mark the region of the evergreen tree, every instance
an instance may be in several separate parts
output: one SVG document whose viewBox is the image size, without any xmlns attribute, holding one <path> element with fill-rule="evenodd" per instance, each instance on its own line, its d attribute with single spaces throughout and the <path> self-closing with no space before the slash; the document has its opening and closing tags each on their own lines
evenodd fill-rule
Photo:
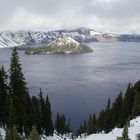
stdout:
<svg viewBox="0 0 140 140">
<path fill-rule="evenodd" d="M 128 125 L 127 123 L 124 127 L 122 135 L 122 140 L 130 140 L 130 139 L 128 135 Z"/>
<path fill-rule="evenodd" d="M 107 102 L 107 105 L 105 110 L 103 114 L 104 118 L 104 125 L 103 129 L 107 134 L 112 128 L 112 123 L 113 123 L 111 111 L 111 106 L 110 108 L 111 104 L 110 97 Z"/>
<path fill-rule="evenodd" d="M 31 97 L 27 94 L 25 98 L 26 103 L 25 104 L 24 108 L 25 108 L 24 116 L 24 120 L 23 124 L 24 128 L 23 130 L 27 137 L 29 135 L 32 129 L 33 125 L 32 110 L 32 102 Z"/>
<path fill-rule="evenodd" d="M 107 102 L 107 105 L 106 110 L 110 109 L 111 103 L 110 97 Z"/>
<path fill-rule="evenodd" d="M 133 117 L 135 117 L 139 115 L 140 115 L 140 80 L 137 82 L 136 83 L 134 86 L 134 90 L 136 91 L 135 99 L 134 100 L 133 113 Z"/>
<path fill-rule="evenodd" d="M 46 122 L 44 122 L 45 126 L 45 134 L 48 136 L 53 135 L 53 131 L 55 130 L 53 128 L 52 115 L 51 107 L 48 95 L 46 98 L 45 109 L 45 118 L 47 119 L 43 120 Z"/>
<path fill-rule="evenodd" d="M 58 133 L 63 134 L 70 133 L 70 130 L 72 130 L 68 127 L 70 127 L 69 122 L 68 120 L 68 123 L 64 114 L 60 115 L 58 112 L 57 115 L 55 123 L 55 128 Z"/>
<path fill-rule="evenodd" d="M 65 133 L 69 133 L 68 134 L 71 132 L 70 121 L 70 116 L 69 118 L 66 122 L 65 131 Z"/>
<path fill-rule="evenodd" d="M 40 112 L 41 123 L 41 127 L 42 131 L 41 129 L 42 132 L 40 133 L 44 133 L 45 129 L 46 115 L 45 116 L 46 110 L 45 105 L 45 101 L 42 94 L 42 90 L 40 88 L 39 98 Z"/>
<path fill-rule="evenodd" d="M 97 131 L 97 121 L 96 116 L 97 115 L 93 114 L 93 133 L 96 133 Z"/>
<path fill-rule="evenodd" d="M 140 92 L 140 80 L 136 82 L 134 86 L 134 89 L 139 92 Z"/>
<path fill-rule="evenodd" d="M 7 75 L 5 71 L 3 65 L 1 69 L 0 67 L 0 125 L 4 125 L 3 126 L 7 123 L 8 107 L 8 106 L 6 102 L 7 100 L 8 91 L 7 80 Z"/>
<path fill-rule="evenodd" d="M 15 111 L 12 101 L 12 99 L 10 99 L 9 113 L 8 127 L 10 131 L 11 130 L 12 130 L 14 126 L 15 122 Z"/>
<path fill-rule="evenodd" d="M 87 127 L 87 133 L 88 135 L 93 133 L 93 120 L 92 115 L 90 115 L 88 120 Z"/>
<path fill-rule="evenodd" d="M 37 131 L 35 127 L 33 127 L 29 137 L 28 140 L 41 140 L 40 136 L 39 136 Z"/>
<path fill-rule="evenodd" d="M 83 133 L 87 133 L 87 121 L 85 119 L 83 126 Z"/>
<path fill-rule="evenodd" d="M 55 123 L 55 128 L 58 133 L 60 133 L 60 124 L 61 126 L 60 121 L 60 116 L 58 112 L 57 115 Z"/>
<path fill-rule="evenodd" d="M 24 76 L 22 72 L 22 68 L 20 63 L 18 53 L 16 49 L 17 48 L 14 48 L 12 54 L 10 66 L 10 77 L 9 75 L 10 81 L 10 85 L 9 83 L 10 90 L 10 94 L 12 98 L 13 103 L 15 110 L 15 115 L 16 119 L 15 123 L 17 127 L 19 132 L 22 133 L 24 129 L 24 125 L 25 123 L 24 118 L 26 121 L 26 114 L 25 116 L 26 112 L 26 106 L 27 108 L 26 101 L 26 100 L 28 96 L 28 90 L 26 84 L 26 82 Z"/>
<path fill-rule="evenodd" d="M 133 117 L 139 116 L 140 114 L 140 92 L 136 91 L 136 93 L 133 107 Z"/>
<path fill-rule="evenodd" d="M 36 126 L 37 129 L 39 134 L 41 134 L 41 115 L 40 111 L 41 113 L 40 108 L 39 99 L 37 97 L 33 96 L 32 99 L 32 111 L 31 112 L 32 116 L 31 114 L 32 118 L 32 123 L 35 127 Z"/>
<path fill-rule="evenodd" d="M 6 132 L 5 140 L 24 140 L 22 138 L 18 133 L 15 126 L 10 130 L 7 129 Z"/>
<path fill-rule="evenodd" d="M 132 111 L 134 102 L 135 95 L 136 93 L 134 89 L 130 83 L 129 83 L 124 97 L 122 105 L 122 110 L 121 115 L 122 113 L 121 120 L 121 126 L 125 126 L 124 125 L 126 122 L 129 116 L 132 115 Z"/>
<path fill-rule="evenodd" d="M 11 133 L 12 140 L 22 140 L 21 136 L 19 135 L 15 126 L 14 126 Z"/>
<path fill-rule="evenodd" d="M 61 121 L 60 125 L 61 123 L 61 133 L 63 134 L 64 133 L 65 135 L 66 131 L 66 128 L 65 130 L 66 126 L 66 119 L 64 114 L 62 114 L 60 118 L 60 123 Z"/>
<path fill-rule="evenodd" d="M 80 136 L 83 132 L 83 126 L 82 123 L 76 133 L 76 136 Z"/>
<path fill-rule="evenodd" d="M 115 100 L 112 106 L 111 112 L 112 116 L 112 121 L 113 119 L 112 126 L 115 127 L 115 126 L 119 127 L 122 120 L 121 116 L 123 115 L 121 114 L 122 108 L 122 103 L 123 99 L 122 96 L 122 92 L 120 92 L 120 93 L 116 99 Z"/>
<path fill-rule="evenodd" d="M 7 128 L 6 131 L 5 140 L 12 140 L 12 138 L 10 134 L 10 132 Z"/>
<path fill-rule="evenodd" d="M 105 119 L 104 121 L 105 117 L 105 112 L 106 111 L 102 110 L 99 115 L 98 119 L 97 120 L 97 128 L 98 126 L 97 132 L 100 132 L 104 130 L 105 126 Z"/>
</svg>

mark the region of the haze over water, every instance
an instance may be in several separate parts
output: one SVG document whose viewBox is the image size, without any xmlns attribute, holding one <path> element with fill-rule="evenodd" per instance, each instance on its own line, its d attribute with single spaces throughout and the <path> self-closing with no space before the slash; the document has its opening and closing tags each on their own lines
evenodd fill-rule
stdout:
<svg viewBox="0 0 140 140">
<path fill-rule="evenodd" d="M 32 95 L 39 95 L 39 88 L 42 88 L 44 95 L 48 94 L 50 98 L 52 106 L 53 113 L 54 117 L 56 113 L 59 112 L 65 113 L 66 115 L 71 117 L 71 125 L 74 130 L 78 127 L 80 123 L 84 121 L 88 117 L 90 113 L 94 113 L 98 114 L 100 110 L 104 108 L 109 97 L 113 100 L 117 96 L 121 90 L 125 90 L 125 89 L 129 81 L 133 83 L 140 79 L 140 43 L 131 42 L 111 42 L 109 43 L 105 42 L 100 43 L 87 43 L 94 51 L 93 53 L 82 54 L 44 55 L 25 55 L 23 51 L 19 52 L 22 65 L 25 76 L 28 83 L 29 90 Z M 8 69 L 9 65 L 9 61 L 11 54 L 11 50 L 7 49 L 0 49 L 0 66 L 3 65 Z"/>
</svg>

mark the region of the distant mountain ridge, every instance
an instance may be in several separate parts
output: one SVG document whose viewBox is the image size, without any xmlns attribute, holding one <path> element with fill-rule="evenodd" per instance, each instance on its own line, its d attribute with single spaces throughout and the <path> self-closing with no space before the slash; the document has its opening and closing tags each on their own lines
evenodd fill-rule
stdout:
<svg viewBox="0 0 140 140">
<path fill-rule="evenodd" d="M 40 44 L 48 44 L 53 41 L 57 38 L 62 37 L 70 37 L 80 43 L 85 42 L 92 42 L 111 41 L 119 41 L 136 42 L 140 42 L 140 35 L 138 34 L 124 34 L 120 35 L 118 34 L 106 33 L 98 32 L 92 29 L 81 27 L 83 28 L 79 28 L 70 30 L 58 30 L 45 32 L 41 31 L 22 31 L 12 32 L 8 31 L 0 32 L 0 48 L 8 47 L 21 46 L 33 45 Z"/>
</svg>

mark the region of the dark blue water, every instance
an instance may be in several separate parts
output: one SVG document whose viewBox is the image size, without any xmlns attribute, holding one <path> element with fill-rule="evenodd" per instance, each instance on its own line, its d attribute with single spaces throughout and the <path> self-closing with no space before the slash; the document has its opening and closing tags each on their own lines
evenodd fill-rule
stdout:
<svg viewBox="0 0 140 140">
<path fill-rule="evenodd" d="M 94 51 L 93 53 L 72 55 L 73 54 L 61 55 L 26 55 L 21 51 L 19 52 L 22 65 L 25 76 L 28 82 L 28 86 L 32 95 L 38 95 L 40 86 L 44 93 L 49 95 L 51 101 L 53 113 L 54 117 L 57 112 L 62 112 L 71 117 L 71 124 L 72 128 L 76 129 L 82 121 L 87 118 L 90 113 L 94 113 L 98 114 L 100 110 L 106 106 L 107 99 L 110 97 L 113 100 L 117 96 L 120 91 L 125 89 L 129 81 L 133 83 L 140 79 L 140 43 L 111 42 L 113 43 L 87 43 Z M 6 69 L 9 65 L 9 61 L 11 50 L 7 49 L 0 49 L 0 65 L 5 65 Z"/>
</svg>

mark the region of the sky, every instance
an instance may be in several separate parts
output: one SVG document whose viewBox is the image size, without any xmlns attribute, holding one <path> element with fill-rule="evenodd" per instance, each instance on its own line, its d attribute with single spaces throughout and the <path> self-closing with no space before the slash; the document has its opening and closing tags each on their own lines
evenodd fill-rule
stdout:
<svg viewBox="0 0 140 140">
<path fill-rule="evenodd" d="M 7 30 L 15 30 L 13 31 L 22 30 L 44 30 L 44 31 L 60 29 L 68 29 L 80 27 L 88 27 L 94 29 L 98 31 L 107 32 L 124 33 L 140 33 L 140 0 L 0 0 L 0 31 Z"/>
</svg>

